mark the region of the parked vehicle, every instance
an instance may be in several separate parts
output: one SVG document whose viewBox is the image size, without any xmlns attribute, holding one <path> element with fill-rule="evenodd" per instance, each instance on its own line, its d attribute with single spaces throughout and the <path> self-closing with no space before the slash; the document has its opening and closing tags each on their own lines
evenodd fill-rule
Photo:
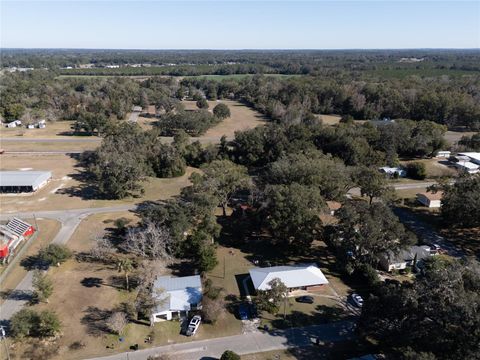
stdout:
<svg viewBox="0 0 480 360">
<path fill-rule="evenodd" d="M 359 295 L 355 293 L 351 295 L 352 302 L 353 302 L 356 306 L 361 308 L 363 305 L 363 298 Z"/>
<path fill-rule="evenodd" d="M 314 302 L 314 298 L 311 296 L 300 296 L 295 299 L 296 302 L 301 303 L 313 304 Z"/>
<path fill-rule="evenodd" d="M 196 315 L 191 319 L 186 332 L 186 336 L 191 336 L 195 335 L 201 323 L 201 316 L 197 315 Z"/>
<path fill-rule="evenodd" d="M 249 309 L 249 314 L 252 319 L 257 319 L 259 318 L 258 313 L 258 311 L 255 303 L 251 302 L 253 303 L 249 303 L 248 307 Z"/>
<path fill-rule="evenodd" d="M 240 304 L 238 308 L 238 314 L 240 319 L 243 320 L 248 320 L 249 318 L 249 310 L 246 304 Z"/>
</svg>

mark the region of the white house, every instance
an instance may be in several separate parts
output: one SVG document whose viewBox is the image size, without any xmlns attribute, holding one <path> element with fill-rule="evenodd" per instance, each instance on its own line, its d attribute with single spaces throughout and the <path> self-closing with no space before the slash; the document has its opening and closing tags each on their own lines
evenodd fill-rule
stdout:
<svg viewBox="0 0 480 360">
<path fill-rule="evenodd" d="M 328 281 L 320 269 L 315 264 L 298 264 L 300 265 L 267 267 L 263 268 L 254 268 L 249 271 L 255 290 L 269 290 L 269 282 L 276 278 L 280 279 L 290 291 L 301 289 L 303 290 L 312 291 L 318 290 L 323 285 L 328 284 Z"/>
<path fill-rule="evenodd" d="M 436 157 L 439 158 L 446 158 L 448 159 L 451 155 L 451 151 L 439 151 L 436 153 Z"/>
<path fill-rule="evenodd" d="M 480 152 L 462 152 L 464 153 L 459 153 L 460 156 L 464 156 L 469 158 L 470 162 L 474 163 L 475 164 L 480 165 Z"/>
<path fill-rule="evenodd" d="M 403 169 L 398 167 L 380 167 L 379 170 L 380 172 L 384 173 L 389 176 L 395 176 L 396 173 L 398 177 L 406 177 L 407 173 L 406 170 Z"/>
<path fill-rule="evenodd" d="M 418 201 L 422 204 L 430 208 L 440 208 L 441 206 L 441 200 L 443 196 L 443 191 L 439 191 L 435 193 L 428 192 L 416 194 L 417 200 Z"/>
<path fill-rule="evenodd" d="M 480 166 L 472 162 L 468 161 L 460 161 L 456 163 L 455 164 L 455 165 L 460 171 L 465 172 L 469 174 L 475 174 L 479 172 L 480 172 Z"/>
<path fill-rule="evenodd" d="M 165 276 L 159 277 L 155 280 L 153 287 L 153 295 L 158 300 L 158 304 L 151 317 L 151 323 L 168 320 L 172 320 L 172 318 L 177 317 L 188 316 L 188 311 L 201 309 L 202 291 L 201 279 L 199 275 L 194 276 L 178 277 Z"/>
<path fill-rule="evenodd" d="M 411 246 L 408 248 L 397 253 L 392 252 L 394 251 L 389 251 L 384 254 L 380 256 L 380 264 L 384 270 L 389 272 L 393 270 L 402 270 L 407 268 L 407 266 L 415 266 L 414 262 L 422 260 L 432 256 L 431 247 L 424 245 L 422 246 Z"/>
<path fill-rule="evenodd" d="M 6 126 L 8 128 L 13 128 L 17 127 L 17 126 L 16 122 L 9 122 L 11 123 L 7 123 Z"/>
</svg>

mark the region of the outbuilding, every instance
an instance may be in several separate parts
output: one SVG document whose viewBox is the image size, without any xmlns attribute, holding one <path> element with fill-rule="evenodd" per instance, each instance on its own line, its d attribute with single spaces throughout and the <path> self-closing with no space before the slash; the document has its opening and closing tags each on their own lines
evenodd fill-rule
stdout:
<svg viewBox="0 0 480 360">
<path fill-rule="evenodd" d="M 441 150 L 437 152 L 436 155 L 437 158 L 446 158 L 448 159 L 451 155 L 451 151 L 443 151 Z"/>
<path fill-rule="evenodd" d="M 427 192 L 423 193 L 419 193 L 415 196 L 417 196 L 417 200 L 422 204 L 430 208 L 440 208 L 441 206 L 441 200 L 443 196 L 443 191 L 439 191 L 435 193 Z"/>
<path fill-rule="evenodd" d="M 249 271 L 255 290 L 268 290 L 270 287 L 269 282 L 276 278 L 277 278 L 287 287 L 289 291 L 300 290 L 314 291 L 320 289 L 323 285 L 328 284 L 328 281 L 320 269 L 314 264 L 299 264 L 299 265 L 267 267 L 263 268 L 254 268 Z"/>
<path fill-rule="evenodd" d="M 0 193 L 13 193 L 34 192 L 47 184 L 52 177 L 52 173 L 49 171 L 0 171 Z"/>
</svg>

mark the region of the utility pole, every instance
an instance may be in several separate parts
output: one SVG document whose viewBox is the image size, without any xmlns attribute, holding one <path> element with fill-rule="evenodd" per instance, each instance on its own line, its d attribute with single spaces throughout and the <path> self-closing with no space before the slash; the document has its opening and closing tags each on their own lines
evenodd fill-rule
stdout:
<svg viewBox="0 0 480 360">
<path fill-rule="evenodd" d="M 3 326 L 0 326 L 0 340 L 3 340 L 3 342 L 7 356 L 7 359 L 10 360 L 10 355 L 8 349 L 8 347 L 6 343 L 6 335 L 5 330 Z"/>
</svg>

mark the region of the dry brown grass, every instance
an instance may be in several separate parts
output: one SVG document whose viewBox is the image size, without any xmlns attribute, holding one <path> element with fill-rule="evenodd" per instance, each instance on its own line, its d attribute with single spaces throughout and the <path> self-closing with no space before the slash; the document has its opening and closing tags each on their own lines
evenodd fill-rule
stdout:
<svg viewBox="0 0 480 360">
<path fill-rule="evenodd" d="M 121 276 L 113 266 L 93 263 L 83 263 L 72 259 L 58 267 L 50 270 L 49 275 L 54 283 L 54 292 L 48 304 L 39 304 L 34 307 L 38 309 L 51 309 L 55 310 L 63 324 L 62 336 L 57 340 L 56 344 L 59 348 L 59 354 L 51 359 L 80 359 L 127 351 L 132 344 L 138 343 L 141 349 L 147 347 L 143 340 L 153 332 L 153 342 L 151 346 L 155 346 L 178 342 L 186 342 L 214 337 L 233 335 L 241 333 L 241 321 L 235 321 L 231 314 L 227 314 L 220 319 L 215 326 L 203 324 L 193 339 L 180 335 L 180 324 L 174 321 L 157 323 L 153 329 L 148 324 L 136 323 L 129 323 L 122 335 L 126 340 L 120 343 L 117 336 L 109 334 L 103 331 L 96 331 L 94 326 L 96 322 L 86 320 L 85 315 L 90 314 L 100 314 L 104 311 L 110 311 L 122 302 L 133 300 L 136 295 L 135 291 L 127 292 L 115 281 L 111 278 Z M 94 245 L 94 233 L 103 234 L 113 225 L 114 219 L 125 218 L 132 220 L 130 224 L 134 224 L 138 219 L 135 215 L 129 212 L 117 212 L 119 213 L 93 215 L 84 220 L 66 245 L 76 252 L 83 252 L 88 250 Z M 89 277 L 102 279 L 104 284 L 97 287 L 87 287 L 82 284 L 82 280 Z M 15 356 L 21 356 L 24 351 L 28 350 L 29 344 L 23 343 L 16 346 Z M 78 341 L 86 345 L 82 348 L 77 350 L 68 349 L 70 345 Z M 110 345 L 114 345 L 114 349 L 107 349 Z M 165 273 L 169 272 L 168 268 Z"/>
<path fill-rule="evenodd" d="M 200 137 L 200 139 L 209 140 L 212 142 L 218 141 L 222 135 L 228 136 L 226 138 L 233 139 L 235 131 L 240 131 L 249 129 L 264 124 L 265 120 L 264 116 L 247 106 L 236 101 L 228 100 L 220 100 L 218 101 L 208 101 L 209 105 L 209 111 L 212 111 L 215 106 L 220 103 L 226 104 L 229 108 L 231 113 L 230 117 L 224 120 L 219 124 L 213 127 Z M 182 102 L 187 110 L 197 110 L 196 103 L 195 101 L 184 101 Z"/>
<path fill-rule="evenodd" d="M 425 164 L 427 176 L 427 179 L 430 179 L 442 177 L 450 177 L 455 176 L 459 173 L 455 169 L 448 166 L 446 160 L 433 158 L 431 159 L 423 159 L 404 161 L 401 162 L 402 166 L 412 162 L 419 162 Z M 405 180 L 411 182 L 411 179 Z"/>
<path fill-rule="evenodd" d="M 340 123 L 341 116 L 337 115 L 331 115 L 321 114 L 316 116 L 320 119 L 321 119 L 323 124 L 326 125 L 336 125 Z"/>
<path fill-rule="evenodd" d="M 0 200 L 2 208 L 2 213 L 27 212 L 32 211 L 55 210 L 98 207 L 114 206 L 118 205 L 139 203 L 146 200 L 152 200 L 165 199 L 180 193 L 180 189 L 190 184 L 188 178 L 195 169 L 187 167 L 186 174 L 180 177 L 168 179 L 149 178 L 144 184 L 145 194 L 138 198 L 128 198 L 120 200 L 101 200 L 91 199 L 83 195 L 82 190 L 83 183 L 78 179 L 83 168 L 76 167 L 76 160 L 66 155 L 50 155 L 46 156 L 36 155 L 19 155 L 3 154 L 0 166 L 1 170 L 15 170 L 29 168 L 36 170 L 50 170 L 53 174 L 53 178 L 45 187 L 30 195 L 1 195 Z"/>
<path fill-rule="evenodd" d="M 10 137 L 35 138 L 43 138 L 62 137 L 67 138 L 71 137 L 72 133 L 71 127 L 74 121 L 59 120 L 61 121 L 47 122 L 46 128 L 40 129 L 37 128 L 33 129 L 28 129 L 24 127 L 10 128 L 0 127 L 0 138 Z"/>
</svg>

